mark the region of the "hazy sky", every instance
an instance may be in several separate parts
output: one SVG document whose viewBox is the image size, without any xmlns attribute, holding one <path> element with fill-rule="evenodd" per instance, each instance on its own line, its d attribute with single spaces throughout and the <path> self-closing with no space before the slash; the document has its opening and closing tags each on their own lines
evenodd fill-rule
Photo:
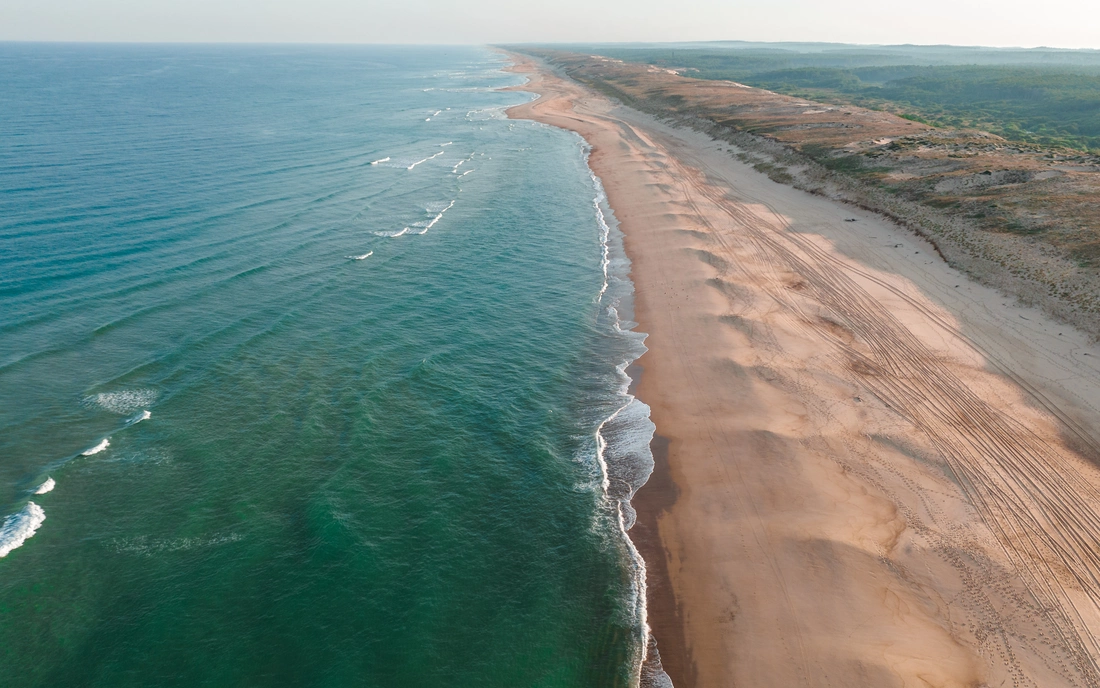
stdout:
<svg viewBox="0 0 1100 688">
<path fill-rule="evenodd" d="M 1091 0 L 922 0 L 913 3 L 890 0 L 287 0 L 0 0 L 0 40 L 187 41 L 408 43 L 476 43 L 511 42 L 745 40 L 831 41 L 861 43 L 947 43 L 959 45 L 1100 47 L 1100 1 Z"/>
</svg>

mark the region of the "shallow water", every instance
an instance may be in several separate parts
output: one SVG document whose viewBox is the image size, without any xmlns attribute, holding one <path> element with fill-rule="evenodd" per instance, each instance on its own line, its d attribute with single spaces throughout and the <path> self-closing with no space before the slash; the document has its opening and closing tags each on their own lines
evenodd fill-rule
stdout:
<svg viewBox="0 0 1100 688">
<path fill-rule="evenodd" d="M 629 327 L 631 289 L 617 231 L 574 134 L 504 118 L 501 110 L 530 96 L 495 90 L 521 80 L 500 70 L 503 58 L 482 49 L 401 48 L 0 45 L 0 129 L 0 462 L 0 660 L 6 685 L 616 686 L 634 683 L 644 643 L 641 571 L 624 532 L 633 512 L 619 507 L 650 471 L 648 409 L 627 397 L 623 368 L 645 348 Z"/>
</svg>

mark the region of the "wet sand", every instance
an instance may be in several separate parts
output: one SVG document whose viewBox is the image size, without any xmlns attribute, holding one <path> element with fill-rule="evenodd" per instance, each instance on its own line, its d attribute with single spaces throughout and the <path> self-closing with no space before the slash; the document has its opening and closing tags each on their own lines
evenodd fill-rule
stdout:
<svg viewBox="0 0 1100 688">
<path fill-rule="evenodd" d="M 928 244 L 881 218 L 773 182 L 737 160 L 731 147 L 692 131 L 674 129 L 565 80 L 521 56 L 513 56 L 540 98 L 508 113 L 577 131 L 594 147 L 590 161 L 621 224 L 633 268 L 639 329 L 650 334 L 637 393 L 653 409 L 657 471 L 636 499 L 640 520 L 631 533 L 648 562 L 650 623 L 664 664 L 676 686 L 1100 686 L 1100 475 L 1095 428 L 1100 428 L 1100 350 L 1082 335 L 969 280 L 946 265 Z"/>
</svg>

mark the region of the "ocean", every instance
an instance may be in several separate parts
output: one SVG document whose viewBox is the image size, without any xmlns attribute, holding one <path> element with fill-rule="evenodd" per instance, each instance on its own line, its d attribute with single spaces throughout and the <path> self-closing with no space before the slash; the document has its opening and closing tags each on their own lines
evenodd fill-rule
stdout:
<svg viewBox="0 0 1100 688">
<path fill-rule="evenodd" d="M 651 470 L 649 409 L 629 394 L 627 366 L 646 349 L 631 319 L 632 288 L 621 236 L 578 136 L 537 123 L 507 120 L 503 110 L 532 96 L 501 88 L 522 83 L 501 55 L 483 48 L 0 44 L 0 682 L 5 686 L 628 686 L 636 684 L 646 645 L 644 567 L 626 534 L 634 517 L 627 501 Z"/>
</svg>

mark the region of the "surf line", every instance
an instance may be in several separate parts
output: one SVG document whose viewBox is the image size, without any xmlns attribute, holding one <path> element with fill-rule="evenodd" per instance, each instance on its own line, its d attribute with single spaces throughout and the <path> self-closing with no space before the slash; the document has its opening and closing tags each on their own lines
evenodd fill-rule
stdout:
<svg viewBox="0 0 1100 688">
<path fill-rule="evenodd" d="M 377 160 L 371 162 L 370 165 L 375 166 L 385 162 L 388 162 L 392 159 L 389 157 L 385 157 L 385 158 Z"/>
<path fill-rule="evenodd" d="M 648 405 L 630 393 L 631 378 L 626 372 L 627 367 L 647 350 L 642 342 L 646 335 L 633 329 L 633 324 L 624 323 L 618 309 L 623 296 L 610 286 L 629 282 L 629 272 L 612 268 L 612 220 L 605 212 L 607 197 L 601 180 L 589 166 L 591 146 L 581 138 L 582 154 L 590 175 L 593 193 L 592 208 L 599 234 L 600 266 L 603 280 L 595 301 L 607 315 L 611 329 L 620 337 L 638 338 L 638 347 L 631 347 L 620 364 L 614 367 L 619 380 L 617 408 L 600 423 L 595 431 L 596 461 L 599 467 L 603 497 L 613 507 L 615 528 L 622 539 L 632 571 L 630 593 L 638 637 L 638 653 L 635 658 L 635 677 L 640 678 L 650 659 L 650 647 L 653 642 L 647 607 L 647 565 L 629 534 L 637 519 L 632 503 L 635 495 L 652 474 L 652 456 L 649 446 L 654 430 Z M 626 494 L 612 494 L 611 478 L 625 468 L 631 476 Z M 628 435 L 642 439 L 629 441 L 631 446 L 621 446 L 623 425 L 630 429 Z M 663 673 L 658 664 L 653 670 Z"/>
</svg>

